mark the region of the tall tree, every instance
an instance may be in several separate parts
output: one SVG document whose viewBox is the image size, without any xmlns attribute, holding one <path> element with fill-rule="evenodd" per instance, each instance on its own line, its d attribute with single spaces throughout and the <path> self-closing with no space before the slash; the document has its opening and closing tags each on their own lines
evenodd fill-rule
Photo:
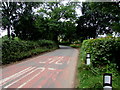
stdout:
<svg viewBox="0 0 120 90">
<path fill-rule="evenodd" d="M 21 15 L 17 21 L 15 22 L 13 26 L 14 26 L 15 30 L 15 32 L 16 36 L 17 36 L 22 39 L 27 40 L 36 40 L 38 37 L 38 33 L 39 33 L 36 27 L 35 28 L 35 24 L 36 16 L 34 15 L 33 8 L 34 8 L 40 5 L 38 4 L 40 3 L 30 2 L 24 2 L 22 6 L 24 6 L 24 10 L 22 14 L 21 12 Z"/>
<path fill-rule="evenodd" d="M 90 2 L 88 3 L 83 3 L 83 7 L 82 10 L 83 16 L 79 18 L 80 19 L 76 22 L 78 22 L 77 31 L 80 35 L 84 36 L 84 39 L 92 37 L 94 38 L 98 36 L 100 34 L 104 34 L 104 33 L 106 34 L 111 33 L 113 32 L 111 27 L 112 23 L 117 21 L 118 19 L 119 21 L 119 16 L 118 18 L 119 15 L 115 13 L 116 11 L 120 11 L 119 10 L 117 6 L 116 7 L 112 6 L 115 4 L 116 5 L 115 3 L 99 2 L 101 3 L 95 2 Z M 107 11 L 110 10 L 112 10 L 110 9 L 113 8 L 112 12 Z M 109 4 L 111 5 L 109 8 Z M 114 14 L 113 13 L 114 11 Z"/>
<path fill-rule="evenodd" d="M 17 9 L 18 9 L 20 5 L 18 3 L 6 2 L 2 2 L 2 28 L 7 29 L 7 34 L 10 39 L 10 30 L 12 27 L 14 20 L 17 19 L 18 13 Z"/>
<path fill-rule="evenodd" d="M 33 6 L 36 6 L 36 3 L 32 3 L 22 2 L 2 2 L 2 25 L 3 29 L 7 29 L 7 34 L 10 39 L 10 30 L 13 29 L 14 29 L 14 25 L 18 20 L 19 22 L 19 18 L 24 15 L 25 15 L 25 12 L 27 15 L 27 12 L 30 12 L 32 11 Z M 32 13 L 28 13 L 30 14 Z"/>
<path fill-rule="evenodd" d="M 58 42 L 58 36 L 63 34 L 63 31 L 67 31 L 63 28 L 66 28 L 61 26 L 65 23 L 62 23 L 67 20 L 73 22 L 75 22 L 76 15 L 74 7 L 76 7 L 72 4 L 69 5 L 69 4 L 65 6 L 59 3 L 55 2 L 53 4 L 53 2 L 51 3 L 44 3 L 43 8 L 41 8 L 38 12 L 41 14 L 39 15 L 43 14 L 43 16 L 47 18 L 48 22 L 46 23 L 47 25 L 47 30 L 46 28 L 47 32 L 51 32 L 48 34 L 51 35 L 51 39 L 57 42 Z M 70 27 L 68 30 L 69 32 Z M 60 20 L 63 19 L 63 21 Z"/>
<path fill-rule="evenodd" d="M 114 18 L 111 18 L 110 22 L 109 20 L 110 23 L 108 27 L 112 28 L 112 30 L 116 32 L 120 32 L 120 12 L 119 14 L 120 10 L 120 2 L 113 2 L 109 3 L 111 2 L 107 3 L 109 2 L 103 3 L 104 2 L 100 3 L 91 3 L 89 4 L 93 12 L 94 11 L 99 11 L 100 13 L 104 13 L 112 16 Z"/>
</svg>

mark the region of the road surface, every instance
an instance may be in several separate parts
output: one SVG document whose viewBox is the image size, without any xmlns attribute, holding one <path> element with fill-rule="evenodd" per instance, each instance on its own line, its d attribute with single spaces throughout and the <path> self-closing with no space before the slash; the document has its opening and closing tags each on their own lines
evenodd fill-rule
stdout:
<svg viewBox="0 0 120 90">
<path fill-rule="evenodd" d="M 54 51 L 41 55 L 31 58 L 28 60 L 23 61 L 17 64 L 12 65 L 5 67 L 2 69 L 2 73 L 0 76 L 2 76 L 2 80 L 1 78 L 0 83 L 1 88 L 73 88 L 74 86 L 75 75 L 76 69 L 77 60 L 78 54 L 78 50 L 67 46 L 60 46 L 60 49 L 58 49 Z"/>
</svg>

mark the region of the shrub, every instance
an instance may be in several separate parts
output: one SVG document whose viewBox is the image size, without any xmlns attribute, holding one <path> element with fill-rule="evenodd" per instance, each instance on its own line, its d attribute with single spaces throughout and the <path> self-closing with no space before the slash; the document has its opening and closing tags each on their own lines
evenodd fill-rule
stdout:
<svg viewBox="0 0 120 90">
<path fill-rule="evenodd" d="M 116 63 L 119 68 L 120 66 L 120 60 L 119 62 L 120 58 L 119 60 L 120 50 L 120 38 L 108 37 L 104 38 L 94 39 L 85 40 L 83 41 L 81 49 L 81 60 L 86 60 L 86 54 L 89 53 L 91 54 L 91 61 L 93 66 L 102 66 L 106 65 L 110 63 Z"/>
<path fill-rule="evenodd" d="M 82 46 L 80 50 L 80 58 L 79 56 L 80 60 L 78 62 L 78 73 L 77 77 L 78 75 L 78 80 L 79 82 L 77 86 L 75 87 L 80 88 L 94 88 L 103 89 L 103 74 L 106 73 L 112 73 L 112 87 L 115 88 L 120 88 L 120 81 L 119 83 L 120 77 L 120 70 L 119 72 L 120 64 L 119 58 L 120 52 L 120 38 L 107 37 L 105 38 L 93 39 L 85 40 L 83 41 Z M 86 56 L 87 53 L 90 53 L 91 55 L 91 63 L 92 63 L 91 65 L 87 65 L 85 64 Z M 117 70 L 117 66 L 119 67 Z"/>
<path fill-rule="evenodd" d="M 47 40 L 31 41 L 24 41 L 16 40 L 18 41 L 14 40 L 4 40 L 2 44 L 2 64 L 8 64 L 8 63 L 17 61 L 27 57 L 29 57 L 33 55 L 38 54 L 45 51 L 49 51 L 48 50 L 57 48 L 57 44 L 52 41 Z"/>
<path fill-rule="evenodd" d="M 76 48 L 80 48 L 80 44 L 70 44 L 71 47 Z"/>
<path fill-rule="evenodd" d="M 70 42 L 68 41 L 61 41 L 63 42 L 59 42 L 59 44 L 64 45 L 70 45 Z"/>
</svg>

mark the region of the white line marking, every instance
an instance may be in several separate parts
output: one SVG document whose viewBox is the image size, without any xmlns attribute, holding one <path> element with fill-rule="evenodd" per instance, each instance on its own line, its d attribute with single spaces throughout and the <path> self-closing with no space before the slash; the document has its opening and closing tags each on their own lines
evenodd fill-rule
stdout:
<svg viewBox="0 0 120 90">
<path fill-rule="evenodd" d="M 61 57 L 54 57 L 56 58 L 52 60 L 48 63 L 51 63 L 55 61 Z"/>
<path fill-rule="evenodd" d="M 51 68 L 47 68 L 50 70 L 55 70 L 57 69 Z"/>
<path fill-rule="evenodd" d="M 42 72 L 46 69 L 44 68 L 39 68 L 37 69 L 42 69 L 41 72 L 40 72 L 27 81 L 18 87 L 19 88 L 21 88 L 25 85 L 36 77 Z"/>
<path fill-rule="evenodd" d="M 45 62 L 38 62 L 41 63 L 47 63 Z"/>
<path fill-rule="evenodd" d="M 68 65 L 70 63 L 70 59 L 72 58 L 69 58 L 67 62 Z"/>
<path fill-rule="evenodd" d="M 8 80 L 13 78 L 13 79 L 20 76 L 21 75 L 22 75 L 27 72 L 33 69 L 35 67 L 29 67 L 17 73 L 13 74 L 13 75 L 8 77 L 1 80 L 0 81 L 0 85 Z"/>
<path fill-rule="evenodd" d="M 4 87 L 5 88 L 7 88 L 15 83 L 19 81 L 25 77 L 36 71 L 38 68 L 35 69 L 29 73 L 15 81 Z"/>
<path fill-rule="evenodd" d="M 41 63 L 45 63 L 51 60 L 53 58 L 49 58 L 48 61 L 44 62 L 38 62 Z"/>
<path fill-rule="evenodd" d="M 65 57 L 60 57 L 60 59 L 54 63 L 57 64 L 61 65 L 62 63 L 59 62 Z"/>
</svg>

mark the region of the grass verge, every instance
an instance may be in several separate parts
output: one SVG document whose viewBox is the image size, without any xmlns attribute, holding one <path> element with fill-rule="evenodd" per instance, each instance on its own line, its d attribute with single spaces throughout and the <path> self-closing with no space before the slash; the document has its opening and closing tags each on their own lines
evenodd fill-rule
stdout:
<svg viewBox="0 0 120 90">
<path fill-rule="evenodd" d="M 77 71 L 77 75 L 78 81 L 77 80 L 78 84 L 77 82 L 76 88 L 96 88 L 100 89 L 101 88 L 102 90 L 103 86 L 103 74 L 106 73 L 112 73 L 112 87 L 117 89 L 118 90 L 120 89 L 120 81 L 119 83 L 120 79 L 120 73 L 115 67 L 114 69 L 114 65 L 115 64 L 111 63 L 110 64 L 106 66 L 94 67 L 85 65 L 85 64 L 83 60 L 82 61 L 80 56 L 79 54 L 79 59 L 77 69 L 78 67 Z"/>
</svg>

